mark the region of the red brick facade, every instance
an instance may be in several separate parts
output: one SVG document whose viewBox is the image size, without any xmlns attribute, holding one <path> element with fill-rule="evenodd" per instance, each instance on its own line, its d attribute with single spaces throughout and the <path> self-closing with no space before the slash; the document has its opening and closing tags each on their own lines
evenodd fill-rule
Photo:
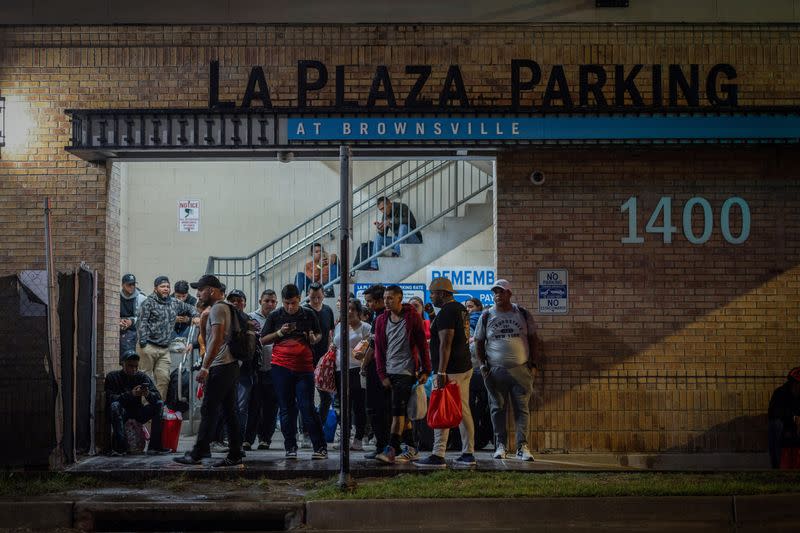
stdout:
<svg viewBox="0 0 800 533">
<path fill-rule="evenodd" d="M 516 284 L 520 300 L 531 308 L 537 268 L 569 268 L 572 310 L 564 317 L 539 317 L 546 365 L 537 389 L 532 434 L 532 447 L 587 451 L 748 450 L 765 448 L 763 415 L 769 394 L 788 368 L 798 364 L 798 241 L 797 150 L 793 147 L 608 147 L 590 149 L 541 147 L 502 153 L 498 161 L 498 271 Z M 738 69 L 739 105 L 797 105 L 800 101 L 800 33 L 795 26 L 612 25 L 494 26 L 331 25 L 325 26 L 94 26 L 0 28 L 0 95 L 31 120 L 28 141 L 23 147 L 1 149 L 0 164 L 0 275 L 43 266 L 42 199 L 51 196 L 57 268 L 70 269 L 84 261 L 101 272 L 99 373 L 116 367 L 119 264 L 119 181 L 102 165 L 87 163 L 63 151 L 71 133 L 66 108 L 132 108 L 203 107 L 207 104 L 209 60 L 220 59 L 221 99 L 240 100 L 251 66 L 264 65 L 274 106 L 296 106 L 296 61 L 307 58 L 348 67 L 348 99 L 366 100 L 375 65 L 389 65 L 396 93 L 405 95 L 416 80 L 402 75 L 404 64 L 432 64 L 429 98 L 435 98 L 450 64 L 460 65 L 473 105 L 509 105 L 510 60 L 535 59 L 545 69 L 563 63 L 570 83 L 577 85 L 577 64 L 699 64 L 702 73 L 715 63 L 731 63 Z M 752 212 L 752 234 L 743 245 L 729 245 L 721 239 L 719 217 L 722 202 L 733 195 L 746 199 Z M 681 216 L 684 203 L 695 195 L 708 199 L 714 212 L 714 232 L 707 244 L 691 246 L 682 235 Z M 660 197 L 671 196 L 677 232 L 669 245 L 643 228 Z M 638 197 L 640 235 L 647 239 L 643 245 L 622 245 L 628 222 L 620 207 L 632 195 Z M 333 105 L 333 81 L 311 100 L 314 105 Z M 526 179 L 535 168 L 546 173 L 546 184 L 535 188 Z M 643 75 L 642 96 L 649 99 L 647 75 Z M 533 93 L 531 101 L 540 101 L 544 82 Z"/>
</svg>

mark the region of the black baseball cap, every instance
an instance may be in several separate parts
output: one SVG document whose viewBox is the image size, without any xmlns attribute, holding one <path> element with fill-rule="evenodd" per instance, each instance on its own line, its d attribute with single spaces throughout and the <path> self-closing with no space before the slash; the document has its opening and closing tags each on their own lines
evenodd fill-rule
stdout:
<svg viewBox="0 0 800 533">
<path fill-rule="evenodd" d="M 232 298 L 237 298 L 235 297 L 242 298 L 243 300 L 247 300 L 245 293 L 241 290 L 237 289 L 233 289 L 227 296 L 228 301 Z"/>
<path fill-rule="evenodd" d="M 212 275 L 204 275 L 196 282 L 190 284 L 191 288 L 196 289 L 201 289 L 205 287 L 210 287 L 219 289 L 223 290 L 223 285 L 217 277 Z"/>
<path fill-rule="evenodd" d="M 135 349 L 128 349 L 122 354 L 121 361 L 123 362 L 131 360 L 139 360 L 140 358 L 139 354 L 137 353 Z"/>
<path fill-rule="evenodd" d="M 130 273 L 126 274 L 122 277 L 122 284 L 132 284 L 130 283 L 136 284 L 136 279 L 134 275 Z"/>
</svg>

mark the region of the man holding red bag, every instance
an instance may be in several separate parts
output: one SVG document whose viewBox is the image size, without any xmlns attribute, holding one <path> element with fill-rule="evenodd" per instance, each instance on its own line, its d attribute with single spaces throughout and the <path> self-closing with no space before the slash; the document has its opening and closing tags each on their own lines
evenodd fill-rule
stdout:
<svg viewBox="0 0 800 533">
<path fill-rule="evenodd" d="M 431 337 L 430 348 L 433 367 L 438 370 L 433 385 L 435 389 L 444 389 L 448 382 L 456 384 L 459 390 L 462 410 L 462 417 L 459 426 L 462 443 L 462 454 L 452 463 L 455 468 L 472 468 L 476 466 L 474 454 L 474 425 L 469 404 L 469 385 L 473 373 L 470 353 L 468 345 L 469 333 L 469 313 L 463 305 L 454 300 L 452 282 L 446 278 L 434 278 L 429 287 L 431 302 L 440 309 L 431 325 Z M 430 457 L 413 462 L 416 467 L 427 469 L 439 469 L 446 468 L 445 455 L 450 428 L 434 429 L 434 445 Z"/>
<path fill-rule="evenodd" d="M 402 303 L 403 295 L 402 289 L 396 285 L 389 285 L 384 292 L 385 312 L 377 317 L 375 324 L 375 351 L 376 370 L 384 388 L 391 391 L 391 412 L 392 416 L 390 442 L 376 457 L 378 461 L 390 464 L 397 462 L 410 462 L 418 456 L 413 437 L 410 421 L 407 417 L 407 407 L 414 385 L 424 386 L 431 369 L 428 347 L 421 317 L 411 305 Z M 405 446 L 405 450 L 401 451 L 401 441 Z"/>
</svg>

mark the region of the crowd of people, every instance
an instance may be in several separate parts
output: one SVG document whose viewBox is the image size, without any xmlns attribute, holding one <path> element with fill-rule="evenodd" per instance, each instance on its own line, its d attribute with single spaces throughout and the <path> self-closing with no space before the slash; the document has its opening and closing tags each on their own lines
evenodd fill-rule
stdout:
<svg viewBox="0 0 800 533">
<path fill-rule="evenodd" d="M 312 460 L 327 459 L 329 449 L 322 429 L 331 408 L 339 412 L 338 392 L 342 372 L 347 371 L 353 436 L 351 441 L 338 443 L 384 464 L 411 463 L 422 469 L 445 468 L 449 429 L 434 429 L 431 454 L 423 458 L 407 409 L 415 387 L 443 388 L 447 383 L 456 383 L 461 397 L 460 454 L 450 463 L 455 468 L 474 468 L 474 426 L 469 396 L 478 386 L 487 393 L 495 446 L 493 458 L 534 461 L 527 444 L 534 370 L 537 362 L 535 321 L 527 310 L 513 302 L 513 290 L 508 280 L 498 279 L 492 288 L 494 306 L 484 308 L 479 299 L 456 302 L 451 282 L 445 278 L 434 279 L 429 286 L 430 304 L 415 296 L 407 299 L 399 285 L 373 285 L 362 294 L 366 305 L 349 294 L 347 315 L 335 321 L 333 310 L 324 302 L 325 290 L 320 281 L 311 281 L 304 290 L 294 284 L 285 285 L 279 294 L 269 289 L 261 293 L 256 311 L 249 312 L 250 328 L 258 333 L 260 353 L 253 361 L 237 362 L 228 350 L 235 310 L 247 311 L 247 296 L 240 290 L 229 290 L 214 276 L 203 276 L 196 283 L 176 282 L 173 293 L 167 276 L 156 277 L 152 293 L 144 296 L 131 273 L 122 278 L 120 317 L 120 370 L 108 373 L 104 384 L 112 438 L 111 455 L 124 455 L 128 448 L 124 426 L 128 420 L 152 424 L 148 454 L 169 453 L 161 444 L 162 416 L 170 380 L 170 341 L 189 334 L 189 350 L 197 348 L 201 358 L 196 375 L 204 390 L 200 425 L 194 448 L 174 460 L 184 464 L 197 464 L 215 452 L 227 453 L 215 466 L 239 465 L 247 451 L 270 449 L 275 431 L 280 427 L 286 459 L 298 459 L 298 449 L 310 447 Z M 800 367 L 790 370 L 785 384 L 775 390 L 768 407 L 770 465 L 779 468 L 784 450 L 800 447 Z M 315 389 L 314 370 L 327 351 L 339 352 L 345 326 L 349 341 L 348 369 L 341 368 L 340 357 L 336 357 L 336 394 Z M 513 407 L 514 441 L 510 441 L 508 407 Z M 190 287 L 197 290 L 197 298 L 189 294 Z M 374 450 L 365 449 L 374 438 Z"/>
<path fill-rule="evenodd" d="M 524 309 L 511 303 L 511 285 L 502 279 L 494 287 L 496 306 L 486 310 L 476 298 L 461 304 L 455 300 L 451 282 L 443 277 L 430 283 L 430 304 L 417 297 L 406 298 L 400 285 L 372 285 L 363 295 L 366 306 L 352 294 L 348 296 L 348 314 L 337 321 L 325 300 L 325 288 L 319 280 L 310 279 L 304 288 L 289 283 L 278 293 L 269 289 L 262 292 L 256 310 L 248 314 L 251 329 L 258 332 L 260 352 L 252 361 L 238 362 L 228 350 L 235 310 L 247 311 L 247 297 L 241 290 L 227 290 L 217 277 L 208 274 L 192 284 L 178 280 L 173 293 L 167 276 L 156 277 L 152 293 L 146 296 L 138 289 L 134 275 L 127 274 L 122 278 L 120 332 L 121 370 L 107 375 L 106 391 L 113 434 L 112 453 L 119 456 L 127 451 L 122 428 L 127 419 L 152 423 L 152 436 L 147 453 L 166 453 L 160 445 L 160 417 L 170 380 L 170 341 L 188 331 L 196 331 L 187 349 L 198 348 L 201 359 L 195 377 L 204 389 L 200 426 L 194 448 L 174 460 L 184 464 L 197 464 L 215 452 L 227 453 L 217 466 L 239 465 L 248 450 L 270 448 L 277 423 L 283 436 L 285 458 L 297 459 L 299 449 L 310 447 L 312 459 L 327 459 L 328 446 L 322 429 L 331 408 L 340 409 L 338 394 L 315 390 L 314 370 L 327 351 L 339 352 L 345 326 L 349 341 L 348 369 L 342 369 L 336 357 L 337 392 L 343 370 L 348 372 L 353 439 L 340 444 L 382 463 L 412 463 L 420 468 L 444 468 L 449 429 L 435 429 L 432 453 L 423 459 L 407 410 L 414 387 L 441 388 L 450 381 L 459 385 L 463 415 L 459 426 L 462 448 L 453 467 L 474 467 L 474 429 L 469 399 L 471 379 L 479 379 L 488 391 L 497 440 L 495 458 L 506 458 L 506 406 L 510 398 L 516 415 L 517 457 L 527 461 L 534 460 L 526 444 L 529 402 L 536 358 L 534 321 Z M 313 251 L 312 261 L 322 260 L 322 246 Z M 371 436 L 376 449 L 365 450 Z M 188 294 L 190 286 L 198 292 L 196 298 Z"/>
</svg>

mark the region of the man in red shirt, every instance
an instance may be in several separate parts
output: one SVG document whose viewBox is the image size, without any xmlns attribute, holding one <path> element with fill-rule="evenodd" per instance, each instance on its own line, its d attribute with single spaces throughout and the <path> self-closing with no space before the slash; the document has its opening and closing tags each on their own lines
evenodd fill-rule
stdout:
<svg viewBox="0 0 800 533">
<path fill-rule="evenodd" d="M 297 418 L 299 410 L 302 417 L 304 429 L 308 431 L 314 450 L 311 459 L 327 459 L 327 450 L 320 419 L 314 408 L 314 397 L 313 356 L 311 346 L 321 340 L 321 331 L 316 312 L 300 305 L 300 290 L 295 284 L 288 284 L 281 290 L 282 306 L 269 314 L 261 331 L 261 345 L 272 345 L 272 377 L 280 411 L 280 424 L 283 435 L 287 459 L 297 459 Z"/>
</svg>

